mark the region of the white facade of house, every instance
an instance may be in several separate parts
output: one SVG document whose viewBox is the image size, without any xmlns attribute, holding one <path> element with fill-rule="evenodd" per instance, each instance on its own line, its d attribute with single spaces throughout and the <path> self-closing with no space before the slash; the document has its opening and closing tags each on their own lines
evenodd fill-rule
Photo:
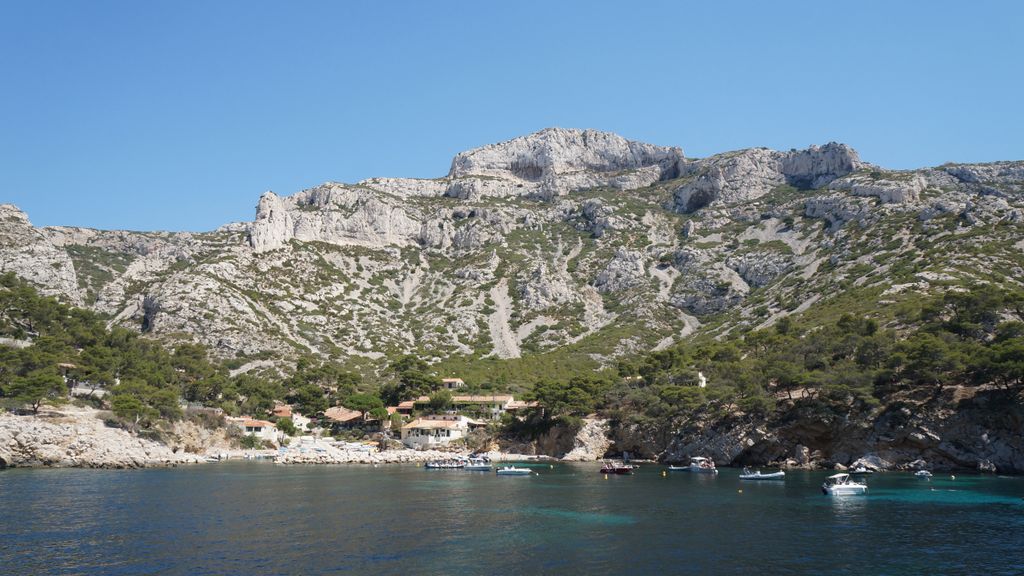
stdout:
<svg viewBox="0 0 1024 576">
<path fill-rule="evenodd" d="M 442 381 L 443 387 L 448 390 L 454 390 L 465 387 L 465 382 L 460 378 L 443 378 Z"/>
<path fill-rule="evenodd" d="M 401 440 L 406 446 L 416 449 L 425 449 L 448 444 L 452 441 L 466 437 L 469 431 L 470 420 L 464 416 L 446 415 L 434 415 L 419 418 L 403 426 L 401 430 Z"/>
<path fill-rule="evenodd" d="M 252 435 L 261 440 L 270 441 L 276 443 L 279 441 L 279 434 L 275 424 L 269 421 L 257 420 L 249 418 L 231 418 L 229 421 L 240 428 L 244 435 Z"/>
</svg>

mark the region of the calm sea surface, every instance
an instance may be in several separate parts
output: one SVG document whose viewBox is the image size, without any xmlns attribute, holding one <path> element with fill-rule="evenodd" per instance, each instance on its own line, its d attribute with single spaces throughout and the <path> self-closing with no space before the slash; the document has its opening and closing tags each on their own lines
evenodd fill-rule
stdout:
<svg viewBox="0 0 1024 576">
<path fill-rule="evenodd" d="M 0 574 L 41 574 L 499 574 L 624 573 L 635 574 L 1024 574 L 1024 479 L 944 475 L 927 482 L 906 474 L 877 474 L 869 478 L 869 495 L 862 497 L 828 498 L 818 491 L 824 473 L 790 472 L 784 483 L 740 482 L 734 469 L 713 477 L 677 472 L 663 476 L 661 466 L 646 465 L 634 476 L 604 478 L 593 465 L 556 465 L 530 477 L 498 477 L 491 473 L 433 470 L 412 466 L 289 467 L 257 462 L 234 462 L 169 469 L 130 471 L 19 469 L 0 471 Z"/>
</svg>

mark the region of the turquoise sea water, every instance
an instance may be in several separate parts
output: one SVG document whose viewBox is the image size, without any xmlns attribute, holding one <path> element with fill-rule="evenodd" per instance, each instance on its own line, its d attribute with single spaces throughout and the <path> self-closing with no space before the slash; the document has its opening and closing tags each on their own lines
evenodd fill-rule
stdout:
<svg viewBox="0 0 1024 576">
<path fill-rule="evenodd" d="M 678 472 L 662 475 L 663 466 L 644 465 L 635 476 L 602 476 L 595 465 L 556 464 L 530 477 L 499 477 L 491 473 L 423 469 L 415 466 L 288 467 L 266 463 L 234 462 L 177 468 L 134 471 L 15 469 L 0 471 L 0 574 L 563 574 L 568 573 L 701 574 L 1024 574 L 1024 477 L 941 476 L 927 482 L 906 474 L 877 474 L 870 477 L 867 497 L 826 498 L 818 490 L 825 473 L 790 472 L 785 482 L 742 482 L 734 470 L 724 470 L 716 477 Z"/>
</svg>

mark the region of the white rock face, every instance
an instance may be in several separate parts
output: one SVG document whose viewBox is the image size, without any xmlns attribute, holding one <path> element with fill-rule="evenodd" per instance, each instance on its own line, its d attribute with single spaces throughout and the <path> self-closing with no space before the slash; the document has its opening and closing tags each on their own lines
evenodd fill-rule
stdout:
<svg viewBox="0 0 1024 576">
<path fill-rule="evenodd" d="M 599 292 L 606 293 L 620 292 L 636 286 L 641 283 L 647 281 L 646 267 L 647 257 L 640 252 L 619 248 L 614 257 L 597 276 L 594 281 L 594 285 Z"/>
<path fill-rule="evenodd" d="M 7 413 L 0 413 L 0 457 L 6 466 L 26 467 L 31 466 L 82 467 L 97 468 L 134 468 L 199 462 L 198 455 L 172 451 L 168 446 L 136 437 L 121 429 L 106 427 L 95 410 L 69 408 L 60 413 L 49 413 L 47 417 L 17 416 Z"/>
<path fill-rule="evenodd" d="M 877 197 L 884 204 L 899 204 L 917 201 L 921 192 L 925 189 L 926 183 L 922 176 L 915 174 L 908 174 L 897 177 L 874 176 L 868 173 L 858 173 L 834 181 L 829 185 L 830 189 L 848 191 L 856 196 L 866 196 Z"/>
<path fill-rule="evenodd" d="M 713 156 L 709 158 L 685 164 L 682 169 L 683 176 L 692 176 L 691 180 L 679 187 L 674 193 L 674 207 L 678 212 L 690 213 L 712 204 L 732 204 L 756 199 L 767 194 L 776 187 L 786 184 L 799 188 L 817 188 L 841 176 L 848 174 L 861 166 L 859 158 L 854 150 L 842 144 L 832 143 L 820 147 L 813 146 L 805 150 L 786 153 L 762 148 L 750 149 Z"/>
<path fill-rule="evenodd" d="M 665 147 L 627 140 L 615 134 L 593 130 L 581 130 L 550 128 L 530 135 L 460 153 L 453 160 L 449 176 L 455 178 L 472 175 L 511 176 L 526 180 L 537 181 L 549 177 L 585 171 L 592 172 L 612 172 L 664 165 L 669 168 L 683 157 L 681 149 Z"/>
<path fill-rule="evenodd" d="M 11 204 L 0 204 L 0 272 L 12 272 L 36 285 L 43 294 L 63 297 L 75 304 L 81 303 L 76 273 L 73 264 L 65 251 L 55 246 L 38 229 L 34 228 L 25 213 Z"/>
<path fill-rule="evenodd" d="M 571 284 L 571 280 L 564 275 L 557 272 L 551 272 L 547 264 L 541 261 L 529 275 L 525 282 L 521 282 L 521 303 L 527 310 L 541 310 L 554 306 L 577 300 L 578 296 L 575 289 Z"/>
<path fill-rule="evenodd" d="M 258 252 L 262 252 L 279 248 L 285 244 L 294 237 L 294 223 L 284 200 L 272 192 L 268 191 L 261 196 L 259 201 L 255 220 L 250 228 L 250 240 L 254 249 Z"/>
<path fill-rule="evenodd" d="M 261 196 L 255 220 L 250 229 L 250 242 L 256 253 L 281 248 L 290 240 L 317 241 L 340 245 L 357 245 L 373 247 L 412 244 L 420 233 L 420 223 L 408 214 L 400 199 L 363 188 L 356 188 L 329 183 L 283 199 L 270 191 Z"/>
<path fill-rule="evenodd" d="M 982 164 L 956 164 L 944 166 L 942 170 L 964 183 L 977 184 L 1009 184 L 1021 189 L 1024 185 L 1024 162 L 995 162 Z"/>
<path fill-rule="evenodd" d="M 609 425 L 606 419 L 587 418 L 574 439 L 573 448 L 561 458 L 566 461 L 595 461 L 604 457 L 612 443 L 608 437 Z"/>
<path fill-rule="evenodd" d="M 674 175 L 683 156 L 682 150 L 627 140 L 615 134 L 590 130 L 550 128 L 530 135 L 460 153 L 453 160 L 448 177 L 454 180 L 484 176 L 504 181 L 493 188 L 498 194 L 518 191 L 529 194 L 550 197 L 565 194 L 573 190 L 598 186 L 610 186 L 622 189 L 631 189 L 647 185 L 664 177 Z M 452 196 L 465 197 L 481 193 L 485 185 L 460 183 Z"/>
</svg>

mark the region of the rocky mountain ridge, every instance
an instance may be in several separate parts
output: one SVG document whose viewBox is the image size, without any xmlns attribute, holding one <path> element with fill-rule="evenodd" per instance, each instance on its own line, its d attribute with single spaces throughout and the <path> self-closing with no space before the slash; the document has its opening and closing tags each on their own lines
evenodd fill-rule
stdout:
<svg viewBox="0 0 1024 576">
<path fill-rule="evenodd" d="M 832 143 L 789 153 L 753 148 L 699 159 L 685 158 L 681 149 L 635 142 L 604 132 L 555 128 L 456 155 L 446 176 L 436 179 L 377 178 L 351 184 L 329 182 L 289 196 L 261 195 L 253 222 L 228 225 L 210 233 L 156 233 L 31 226 L 25 213 L 10 205 L 0 206 L 0 270 L 16 272 L 46 292 L 110 316 L 111 321 L 169 340 L 189 339 L 207 343 L 218 355 L 260 362 L 310 353 L 333 358 L 365 371 L 379 370 L 387 357 L 408 352 L 463 368 L 490 361 L 553 357 L 572 367 L 607 365 L 622 356 L 667 346 L 684 338 L 769 325 L 787 315 L 827 307 L 852 289 L 875 298 L 858 306 L 886 322 L 902 300 L 972 282 L 1019 283 L 1023 276 L 1024 162 L 953 165 L 898 172 L 867 164 L 848 146 Z"/>
</svg>

